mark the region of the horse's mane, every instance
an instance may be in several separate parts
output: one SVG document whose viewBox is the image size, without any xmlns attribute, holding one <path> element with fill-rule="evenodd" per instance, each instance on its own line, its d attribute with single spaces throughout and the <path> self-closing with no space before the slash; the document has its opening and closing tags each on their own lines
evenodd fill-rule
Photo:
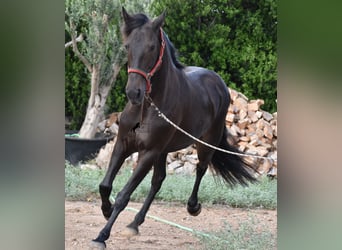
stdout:
<svg viewBox="0 0 342 250">
<path fill-rule="evenodd" d="M 175 66 L 179 69 L 183 69 L 184 68 L 184 64 L 183 66 L 182 64 L 178 59 L 176 54 L 176 50 L 174 46 L 170 40 L 169 39 L 166 33 L 163 31 L 164 36 L 165 40 L 166 43 L 169 49 L 171 56 L 172 61 Z"/>
<path fill-rule="evenodd" d="M 149 21 L 149 18 L 144 14 L 140 13 L 138 14 L 132 15 L 130 19 L 122 26 L 122 31 L 125 37 L 128 37 L 134 29 L 141 27 Z M 166 33 L 163 30 L 163 36 L 164 34 L 165 41 L 170 52 L 171 59 L 174 65 L 179 69 L 183 69 L 184 67 L 179 61 L 176 55 L 176 50 L 172 43 L 169 39 Z"/>
</svg>

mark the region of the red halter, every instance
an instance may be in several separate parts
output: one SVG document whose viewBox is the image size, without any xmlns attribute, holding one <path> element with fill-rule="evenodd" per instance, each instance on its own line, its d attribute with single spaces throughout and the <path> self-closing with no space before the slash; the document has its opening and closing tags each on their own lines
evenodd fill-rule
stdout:
<svg viewBox="0 0 342 250">
<path fill-rule="evenodd" d="M 160 67 L 162 63 L 162 60 L 165 48 L 165 42 L 162 29 L 161 27 L 160 29 L 161 45 L 159 56 L 159 57 L 156 63 L 150 72 L 146 73 L 145 71 L 135 68 L 128 68 L 128 73 L 136 73 L 144 77 L 146 81 L 146 92 L 149 93 L 151 92 L 151 79 L 155 73 Z"/>
</svg>

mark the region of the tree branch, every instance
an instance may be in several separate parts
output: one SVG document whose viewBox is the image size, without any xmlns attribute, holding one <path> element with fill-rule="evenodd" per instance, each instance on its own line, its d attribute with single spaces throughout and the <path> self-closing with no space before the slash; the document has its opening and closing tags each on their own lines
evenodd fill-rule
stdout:
<svg viewBox="0 0 342 250">
<path fill-rule="evenodd" d="M 117 76 L 120 71 L 121 67 L 119 63 L 113 63 L 112 68 L 113 73 L 112 74 L 110 78 L 109 78 L 105 84 L 106 86 L 110 86 L 112 87 L 113 82 L 116 80 Z"/>
<path fill-rule="evenodd" d="M 72 41 L 72 47 L 74 52 L 77 56 L 84 64 L 87 67 L 88 71 L 92 73 L 92 67 L 90 63 L 80 52 L 77 46 L 77 43 L 76 38 L 74 33 L 76 30 L 74 25 L 72 21 L 70 19 L 70 33 Z"/>
<path fill-rule="evenodd" d="M 83 40 L 83 35 L 81 34 L 75 39 L 77 43 L 78 42 L 82 42 Z M 70 41 L 65 44 L 65 48 L 67 48 L 73 45 L 73 41 Z"/>
</svg>

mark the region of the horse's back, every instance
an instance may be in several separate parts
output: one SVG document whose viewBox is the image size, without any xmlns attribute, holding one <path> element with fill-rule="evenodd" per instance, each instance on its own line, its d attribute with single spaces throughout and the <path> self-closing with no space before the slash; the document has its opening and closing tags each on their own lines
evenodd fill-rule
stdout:
<svg viewBox="0 0 342 250">
<path fill-rule="evenodd" d="M 205 68 L 193 66 L 189 66 L 184 68 L 184 72 L 188 80 L 190 85 L 198 90 L 202 89 L 203 93 L 201 93 L 203 98 L 206 95 L 212 99 L 218 101 L 218 100 L 222 101 L 227 105 L 223 105 L 228 107 L 230 101 L 230 97 L 228 89 L 225 83 L 221 77 L 215 72 L 211 70 Z"/>
</svg>

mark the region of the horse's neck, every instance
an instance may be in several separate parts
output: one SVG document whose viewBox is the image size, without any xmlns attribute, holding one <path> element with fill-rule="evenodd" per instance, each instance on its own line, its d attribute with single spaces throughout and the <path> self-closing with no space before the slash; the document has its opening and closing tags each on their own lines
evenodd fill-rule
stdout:
<svg viewBox="0 0 342 250">
<path fill-rule="evenodd" d="M 177 99 L 177 95 L 179 95 L 179 91 L 181 87 L 182 75 L 184 75 L 181 70 L 172 65 L 171 62 L 164 62 L 170 64 L 166 65 L 161 68 L 160 73 L 157 78 L 152 87 L 154 91 L 153 94 L 153 98 L 162 105 L 167 102 L 168 99 Z"/>
</svg>

